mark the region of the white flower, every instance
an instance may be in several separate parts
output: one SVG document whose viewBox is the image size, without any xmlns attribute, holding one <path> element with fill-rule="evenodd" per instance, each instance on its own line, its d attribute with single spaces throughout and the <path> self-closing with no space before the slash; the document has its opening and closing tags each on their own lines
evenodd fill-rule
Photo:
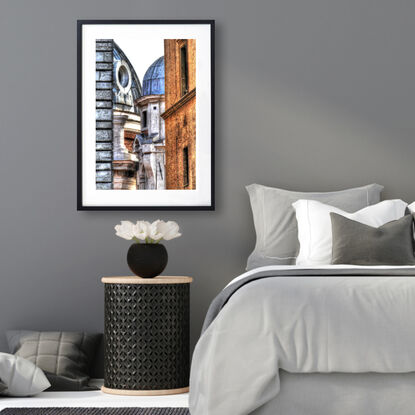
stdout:
<svg viewBox="0 0 415 415">
<path fill-rule="evenodd" d="M 151 224 L 149 222 L 145 221 L 137 221 L 137 222 L 134 226 L 134 235 L 137 239 L 145 241 L 148 235 L 149 237 Z"/>
<path fill-rule="evenodd" d="M 160 221 L 161 220 L 156 220 L 150 225 L 149 230 L 148 237 L 152 240 L 157 242 L 163 238 L 163 235 L 158 232 L 158 224 Z"/>
<path fill-rule="evenodd" d="M 133 240 L 136 242 L 144 241 L 146 243 L 157 243 L 164 239 L 165 240 L 169 240 L 182 236 L 179 232 L 179 227 L 177 223 L 173 221 L 166 222 L 159 220 L 157 220 L 152 223 L 145 221 L 137 221 L 135 225 L 129 221 L 121 221 L 121 224 L 115 226 L 116 235 L 127 240 Z"/>
<path fill-rule="evenodd" d="M 131 240 L 135 236 L 134 233 L 134 224 L 129 221 L 121 221 L 121 225 L 115 225 L 116 235 L 127 240 Z"/>
<path fill-rule="evenodd" d="M 170 240 L 181 236 L 181 233 L 179 233 L 179 226 L 176 222 L 172 221 L 165 222 L 163 221 L 157 221 L 157 229 L 159 233 L 160 234 L 161 234 L 163 239 L 166 240 Z"/>
</svg>

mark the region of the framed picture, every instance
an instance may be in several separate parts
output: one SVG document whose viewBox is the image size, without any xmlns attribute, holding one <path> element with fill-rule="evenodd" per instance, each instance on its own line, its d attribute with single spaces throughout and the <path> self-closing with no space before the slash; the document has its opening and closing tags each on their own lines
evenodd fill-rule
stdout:
<svg viewBox="0 0 415 415">
<path fill-rule="evenodd" d="M 214 20 L 79 20 L 77 28 L 78 49 L 78 210 L 214 210 Z"/>
</svg>

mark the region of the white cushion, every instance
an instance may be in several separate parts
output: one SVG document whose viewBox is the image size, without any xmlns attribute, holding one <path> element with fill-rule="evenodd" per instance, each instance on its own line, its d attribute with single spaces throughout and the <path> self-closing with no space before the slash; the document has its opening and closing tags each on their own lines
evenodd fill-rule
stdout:
<svg viewBox="0 0 415 415">
<path fill-rule="evenodd" d="M 331 263 L 332 251 L 332 234 L 330 213 L 333 212 L 344 216 L 352 220 L 357 221 L 372 227 L 379 227 L 390 221 L 396 220 L 404 216 L 407 203 L 401 200 L 386 200 L 371 206 L 366 207 L 354 213 L 349 213 L 337 208 L 317 201 L 309 200 L 299 200 L 292 205 L 295 209 L 298 227 L 298 238 L 300 242 L 300 247 L 299 254 L 296 261 L 296 265 L 326 265 Z"/>
<path fill-rule="evenodd" d="M 21 357 L 5 353 L 0 353 L 0 377 L 6 388 L 1 394 L 12 396 L 29 396 L 37 394 L 50 387 L 50 383 L 42 370 L 33 363 Z"/>
</svg>

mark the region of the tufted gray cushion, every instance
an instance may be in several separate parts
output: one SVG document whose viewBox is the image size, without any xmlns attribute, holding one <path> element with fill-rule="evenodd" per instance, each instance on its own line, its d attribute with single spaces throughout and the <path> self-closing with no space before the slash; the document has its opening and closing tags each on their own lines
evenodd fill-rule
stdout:
<svg viewBox="0 0 415 415">
<path fill-rule="evenodd" d="M 376 265 L 415 265 L 413 233 L 413 216 L 409 214 L 400 219 L 389 222 L 379 227 L 372 227 L 332 212 L 331 215 L 333 241 L 332 246 L 332 264 Z"/>
<path fill-rule="evenodd" d="M 75 390 L 86 390 L 97 389 L 88 385 L 91 368 L 102 334 L 91 334 L 79 332 L 42 332 L 22 330 L 20 331 L 8 331 L 7 336 L 10 352 L 29 360 L 42 369 L 48 378 L 52 386 L 49 390 L 58 390 L 62 391 Z"/>
</svg>

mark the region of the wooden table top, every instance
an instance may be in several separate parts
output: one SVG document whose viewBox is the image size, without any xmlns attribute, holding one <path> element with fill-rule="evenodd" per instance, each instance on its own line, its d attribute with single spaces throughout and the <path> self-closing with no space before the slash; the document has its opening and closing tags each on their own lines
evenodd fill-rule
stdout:
<svg viewBox="0 0 415 415">
<path fill-rule="evenodd" d="M 194 280 L 192 277 L 184 276 L 159 276 L 152 278 L 143 278 L 136 276 L 110 276 L 106 277 L 102 277 L 100 281 L 104 283 L 121 284 L 181 284 L 190 283 Z"/>
</svg>

